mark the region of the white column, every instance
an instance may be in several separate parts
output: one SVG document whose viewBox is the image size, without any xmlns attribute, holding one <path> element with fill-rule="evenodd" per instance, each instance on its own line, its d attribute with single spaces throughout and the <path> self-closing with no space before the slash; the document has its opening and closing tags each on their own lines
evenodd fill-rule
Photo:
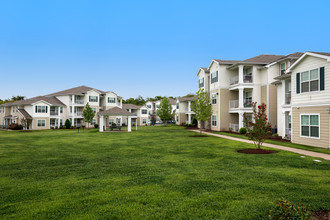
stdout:
<svg viewBox="0 0 330 220">
<path fill-rule="evenodd" d="M 103 132 L 104 131 L 103 126 L 104 128 L 104 116 L 102 115 L 100 115 L 99 122 L 99 132 Z"/>
<path fill-rule="evenodd" d="M 74 126 L 75 125 L 74 120 L 76 118 L 72 117 L 72 126 Z"/>
<path fill-rule="evenodd" d="M 286 133 L 287 121 L 286 116 L 286 112 L 282 112 L 282 132 L 281 136 L 284 138 Z"/>
<path fill-rule="evenodd" d="M 285 99 L 286 96 L 285 91 L 286 84 L 285 80 L 282 80 L 282 104 L 284 105 L 286 100 Z"/>
<path fill-rule="evenodd" d="M 243 75 L 244 65 L 240 65 L 238 66 L 239 72 L 239 76 L 238 74 L 239 78 L 238 76 L 239 82 L 238 80 L 239 84 L 243 83 Z"/>
<path fill-rule="evenodd" d="M 244 120 L 244 113 L 239 113 L 239 128 L 245 127 L 244 126 L 244 122 L 243 124 Z"/>
<path fill-rule="evenodd" d="M 243 88 L 239 88 L 239 98 L 238 96 L 239 102 L 239 106 L 237 107 L 241 108 L 244 108 L 244 89 Z"/>
<path fill-rule="evenodd" d="M 129 116 L 128 119 L 128 132 L 131 132 L 131 116 Z"/>
<path fill-rule="evenodd" d="M 188 114 L 188 124 L 191 124 L 191 114 Z"/>
<path fill-rule="evenodd" d="M 190 113 L 191 109 L 191 101 L 188 101 L 188 110 Z"/>
<path fill-rule="evenodd" d="M 72 104 L 76 103 L 75 102 L 75 95 L 72 95 Z"/>
</svg>

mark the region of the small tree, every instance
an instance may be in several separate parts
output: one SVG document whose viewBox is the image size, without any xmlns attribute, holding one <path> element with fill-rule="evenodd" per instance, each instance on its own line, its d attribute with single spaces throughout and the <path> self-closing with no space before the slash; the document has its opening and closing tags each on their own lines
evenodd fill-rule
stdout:
<svg viewBox="0 0 330 220">
<path fill-rule="evenodd" d="M 248 136 L 251 141 L 252 139 L 254 143 L 257 148 L 257 149 L 261 149 L 262 144 L 264 143 L 265 139 L 271 135 L 271 125 L 268 120 L 266 113 L 266 104 L 262 103 L 262 104 L 257 106 L 257 102 L 252 102 L 253 111 L 252 120 L 251 122 L 248 118 L 247 115 L 244 115 L 244 122 L 246 126 L 247 131 L 246 136 Z"/>
<path fill-rule="evenodd" d="M 71 121 L 68 119 L 66 119 L 65 123 L 65 127 L 68 129 L 72 128 L 71 127 Z"/>
<path fill-rule="evenodd" d="M 163 98 L 157 111 L 157 114 L 161 120 L 167 124 L 167 121 L 171 119 L 172 119 L 172 113 L 171 115 L 172 109 L 172 107 L 170 102 L 168 98 L 164 97 L 166 98 Z"/>
<path fill-rule="evenodd" d="M 199 89 L 199 90 L 197 93 L 197 99 L 192 102 L 191 105 L 191 110 L 195 112 L 195 116 L 196 120 L 200 121 L 204 123 L 204 122 L 209 120 L 212 114 L 212 107 L 210 103 L 210 99 L 208 93 L 203 91 L 205 90 L 203 89 Z M 202 134 L 202 127 L 200 124 L 200 134 Z"/>
<path fill-rule="evenodd" d="M 94 111 L 92 109 L 89 105 L 88 103 L 87 103 L 84 109 L 82 114 L 84 118 L 84 121 L 88 123 L 88 129 L 90 124 L 90 122 L 91 124 L 95 115 Z"/>
</svg>

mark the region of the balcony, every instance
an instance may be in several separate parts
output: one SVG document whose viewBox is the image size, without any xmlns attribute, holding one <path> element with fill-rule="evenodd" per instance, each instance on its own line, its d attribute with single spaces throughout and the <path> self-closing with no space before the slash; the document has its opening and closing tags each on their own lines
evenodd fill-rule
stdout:
<svg viewBox="0 0 330 220">
<path fill-rule="evenodd" d="M 229 129 L 234 132 L 238 132 L 239 128 L 239 124 L 234 124 L 230 123 L 229 125 Z"/>
<path fill-rule="evenodd" d="M 238 76 L 237 76 L 230 78 L 230 85 L 233 85 L 238 84 Z"/>
<path fill-rule="evenodd" d="M 229 103 L 229 107 L 230 109 L 234 108 L 238 108 L 239 104 L 239 100 L 230 100 Z"/>
<path fill-rule="evenodd" d="M 57 110 L 53 111 L 51 109 L 50 114 L 52 116 L 58 116 L 59 115 L 59 111 L 55 111 Z"/>
<path fill-rule="evenodd" d="M 291 92 L 286 92 L 285 95 L 285 104 L 291 104 Z"/>
<path fill-rule="evenodd" d="M 76 100 L 75 99 L 74 104 L 84 104 L 84 101 L 82 100 Z"/>
<path fill-rule="evenodd" d="M 253 83 L 253 76 L 251 75 L 243 75 L 243 82 L 246 83 Z"/>
</svg>

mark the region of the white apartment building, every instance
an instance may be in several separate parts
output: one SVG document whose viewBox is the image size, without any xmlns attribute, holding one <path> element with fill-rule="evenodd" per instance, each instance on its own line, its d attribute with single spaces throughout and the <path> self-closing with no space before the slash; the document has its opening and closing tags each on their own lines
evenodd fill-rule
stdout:
<svg viewBox="0 0 330 220">
<path fill-rule="evenodd" d="M 148 124 L 149 122 L 149 112 L 148 108 L 144 105 L 145 106 L 140 106 L 132 104 L 123 104 L 123 107 L 121 107 L 134 115 L 130 117 L 133 119 L 132 122 L 133 123 L 137 124 L 139 126 L 144 126 Z M 124 120 L 124 122 L 127 126 L 128 122 L 128 118 L 127 116 Z"/>
<path fill-rule="evenodd" d="M 3 127 L 7 127 L 11 124 L 21 124 L 22 119 L 29 119 L 33 122 L 27 128 L 36 130 L 39 129 L 48 129 L 58 127 L 64 125 L 66 119 L 70 120 L 72 126 L 87 126 L 83 119 L 82 113 L 85 105 L 88 103 L 95 113 L 95 116 L 92 124 L 98 123 L 98 112 L 115 107 L 122 108 L 122 98 L 113 92 L 106 92 L 85 86 L 77 87 L 50 94 L 19 101 L 7 103 L 0 105 L 0 121 Z M 117 120 L 122 121 L 122 119 L 119 115 Z"/>
<path fill-rule="evenodd" d="M 193 117 L 195 113 L 191 109 L 191 102 L 195 100 L 198 97 L 196 96 L 186 96 L 184 97 L 178 97 L 176 102 L 175 119 L 176 124 L 180 125 L 185 124 L 192 124 Z"/>
</svg>

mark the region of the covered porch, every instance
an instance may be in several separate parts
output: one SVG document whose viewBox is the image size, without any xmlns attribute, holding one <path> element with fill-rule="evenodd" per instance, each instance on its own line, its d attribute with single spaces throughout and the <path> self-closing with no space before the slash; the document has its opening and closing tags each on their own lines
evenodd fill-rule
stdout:
<svg viewBox="0 0 330 220">
<path fill-rule="evenodd" d="M 127 117 L 127 131 L 130 132 L 132 131 L 132 118 L 134 117 L 136 121 L 135 115 L 125 110 L 118 107 L 115 107 L 104 111 L 100 111 L 98 114 L 99 116 L 99 132 L 103 132 L 107 130 L 107 123 L 108 119 L 107 118 L 111 116 L 114 116 L 119 117 L 117 116 L 123 117 Z M 135 122 L 136 126 L 138 124 Z"/>
</svg>

